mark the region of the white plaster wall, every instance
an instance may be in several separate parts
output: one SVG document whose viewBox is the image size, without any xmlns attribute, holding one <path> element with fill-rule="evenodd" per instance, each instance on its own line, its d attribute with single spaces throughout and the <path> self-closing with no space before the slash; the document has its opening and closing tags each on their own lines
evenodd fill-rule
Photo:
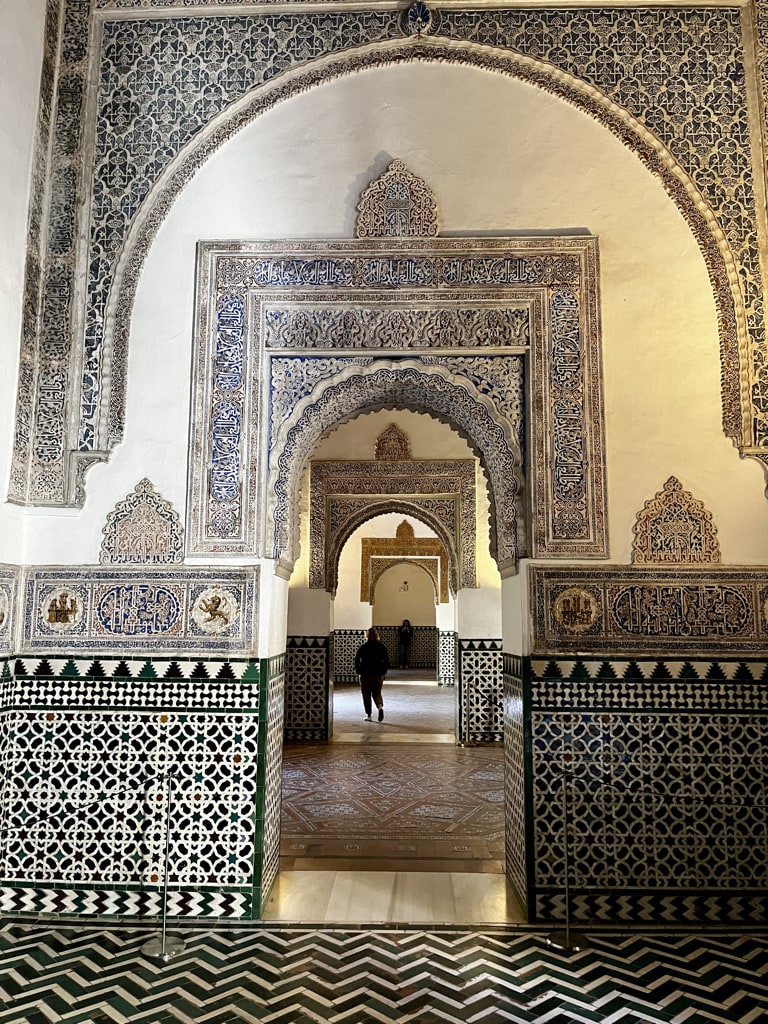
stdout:
<svg viewBox="0 0 768 1024">
<path fill-rule="evenodd" d="M 436 607 L 434 582 L 425 570 L 416 566 L 400 565 L 389 569 L 382 573 L 377 582 L 374 594 L 373 615 L 373 624 L 377 626 L 400 625 L 407 618 L 412 626 L 436 626 Z M 409 586 L 407 590 L 402 589 L 404 582 Z"/>
<path fill-rule="evenodd" d="M 768 554 L 768 512 L 761 469 L 754 462 L 742 462 L 721 432 L 718 344 L 714 307 L 703 262 L 684 221 L 655 180 L 631 153 L 589 117 L 530 86 L 474 69 L 419 64 L 367 72 L 332 82 L 288 101 L 256 121 L 210 159 L 173 207 L 147 259 L 136 299 L 130 353 L 126 440 L 107 465 L 91 471 L 87 507 L 58 534 L 45 513 L 33 519 L 30 554 L 36 561 L 95 562 L 104 517 L 143 475 L 181 510 L 185 501 L 195 246 L 199 238 L 285 238 L 350 236 L 360 189 L 398 156 L 432 185 L 440 204 L 444 234 L 470 234 L 588 230 L 600 237 L 611 561 L 628 562 L 635 514 L 672 473 L 714 512 L 726 564 L 764 564 Z"/>
<path fill-rule="evenodd" d="M 0 483 L 3 499 L 7 496 L 15 414 L 17 372 L 21 329 L 21 315 L 28 220 L 30 173 L 38 105 L 45 11 L 45 0 L 2 0 L 0 8 L 0 356 L 2 363 L 0 378 Z M 0 562 L 19 563 L 22 559 L 24 513 L 17 507 L 4 502 L 0 508 Z"/>
<path fill-rule="evenodd" d="M 334 602 L 334 629 L 353 629 L 366 628 L 373 624 L 373 607 L 369 602 L 360 600 L 361 561 L 362 539 L 366 537 L 383 538 L 394 538 L 398 526 L 405 520 L 413 527 L 415 537 L 435 537 L 435 533 L 414 517 L 395 514 L 387 514 L 374 517 L 353 532 L 342 550 L 339 561 L 338 586 Z M 430 580 L 429 585 L 434 601 L 434 591 Z"/>
</svg>

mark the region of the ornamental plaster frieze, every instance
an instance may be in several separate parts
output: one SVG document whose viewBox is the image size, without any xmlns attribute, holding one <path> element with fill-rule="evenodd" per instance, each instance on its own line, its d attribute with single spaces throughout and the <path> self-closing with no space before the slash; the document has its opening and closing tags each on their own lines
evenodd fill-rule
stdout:
<svg viewBox="0 0 768 1024">
<path fill-rule="evenodd" d="M 82 504 L 84 472 L 123 438 L 128 337 L 134 297 L 149 246 L 178 195 L 207 158 L 245 126 L 286 99 L 345 74 L 418 61 L 471 67 L 517 78 L 574 105 L 616 135 L 660 181 L 685 218 L 704 255 L 717 308 L 721 342 L 724 432 L 745 452 L 760 457 L 768 441 L 768 393 L 757 225 L 765 230 L 764 183 L 752 173 L 765 162 L 749 143 L 760 138 L 759 110 L 766 111 L 766 3 L 730 8 L 673 6 L 536 8 L 430 9 L 414 21 L 399 9 L 367 11 L 309 4 L 292 13 L 239 3 L 229 12 L 227 0 L 170 10 L 164 0 L 94 0 L 99 30 L 93 29 L 91 0 L 52 0 L 49 6 L 35 165 L 14 450 L 9 492 L 11 500 L 32 504 Z M 131 12 L 162 10 L 162 18 L 131 18 Z M 79 409 L 68 428 L 67 401 Z M 74 239 L 85 239 L 80 254 Z M 757 75 L 752 73 L 753 41 Z"/>
<path fill-rule="evenodd" d="M 369 515 L 407 509 L 437 532 L 452 555 L 451 574 L 453 590 L 458 576 L 461 586 L 476 587 L 475 549 L 476 531 L 475 487 L 475 464 L 473 460 L 426 460 L 375 461 L 315 461 L 310 468 L 310 586 L 335 589 L 339 556 L 346 540 L 363 521 L 367 510 L 371 510 Z"/>
<path fill-rule="evenodd" d="M 416 518 L 434 531 L 447 555 L 447 578 L 450 591 L 455 595 L 459 587 L 477 587 L 474 545 L 470 551 L 461 537 L 457 542 L 456 531 L 457 510 L 455 499 L 448 499 L 441 501 L 429 498 L 392 498 L 378 501 L 369 497 L 352 497 L 339 500 L 339 513 L 333 530 L 329 532 L 325 561 L 327 567 L 324 578 L 318 565 L 309 585 L 323 587 L 333 593 L 337 591 L 339 561 L 343 547 L 354 532 L 375 516 L 390 514 L 401 514 Z M 466 567 L 463 560 L 466 553 L 468 561 Z"/>
<path fill-rule="evenodd" d="M 509 422 L 503 420 L 482 394 L 475 393 L 469 381 L 456 382 L 456 376 L 439 364 L 425 365 L 418 361 L 405 360 L 374 360 L 362 370 L 354 362 L 328 385 L 316 388 L 311 402 L 290 417 L 270 456 L 270 478 L 275 481 L 267 496 L 267 522 L 274 522 L 274 555 L 290 557 L 297 550 L 300 477 L 314 449 L 328 429 L 364 412 L 385 408 L 404 408 L 434 416 L 455 426 L 475 447 L 488 474 L 492 498 L 492 552 L 499 563 L 515 565 L 520 553 L 518 545 L 518 522 L 524 522 L 522 502 L 523 486 L 522 467 L 524 463 L 518 441 L 512 434 Z"/>
<path fill-rule="evenodd" d="M 19 628 L 17 653 L 112 652 L 125 649 L 135 653 L 254 653 L 257 640 L 259 568 L 137 567 L 126 568 L 87 566 L 48 566 L 25 569 L 21 582 L 23 617 Z"/>
<path fill-rule="evenodd" d="M 513 567 L 523 544 L 537 554 L 602 557 L 608 552 L 605 534 L 597 241 L 587 236 L 525 239 L 401 239 L 279 243 L 203 243 L 199 246 L 197 355 L 195 360 L 194 455 L 191 467 L 187 533 L 189 553 L 262 553 L 291 565 L 297 550 L 297 481 L 320 436 L 366 410 L 409 408 L 444 420 L 465 437 L 480 457 L 488 480 L 492 511 L 492 544 L 504 572 Z M 378 305 L 445 312 L 448 300 L 482 293 L 483 307 L 526 311 L 526 346 L 498 345 L 469 352 L 450 332 L 443 336 L 445 347 L 411 352 L 408 344 L 393 348 L 356 315 L 360 282 L 365 282 Z M 306 296 L 309 285 L 315 289 L 302 314 L 311 319 L 329 298 L 339 309 L 348 300 L 347 323 L 371 355 L 343 347 L 347 334 L 339 335 L 336 351 L 308 349 L 305 331 L 294 350 L 265 347 L 263 307 L 280 308 Z M 533 452 L 531 490 L 534 519 L 530 532 L 524 515 L 522 435 L 528 437 Z M 525 425 L 527 388 L 545 400 L 530 403 L 536 421 Z M 262 509 L 261 536 L 248 507 Z M 410 337 L 406 326 L 398 340 Z"/>
<path fill-rule="evenodd" d="M 530 566 L 529 577 L 533 629 L 532 652 L 538 654 L 564 652 L 606 654 L 634 654 L 653 657 L 663 650 L 665 659 L 698 653 L 733 657 L 735 652 L 747 655 L 764 653 L 768 637 L 768 586 L 764 569 L 658 568 L 615 566 L 592 569 L 564 569 Z"/>
</svg>

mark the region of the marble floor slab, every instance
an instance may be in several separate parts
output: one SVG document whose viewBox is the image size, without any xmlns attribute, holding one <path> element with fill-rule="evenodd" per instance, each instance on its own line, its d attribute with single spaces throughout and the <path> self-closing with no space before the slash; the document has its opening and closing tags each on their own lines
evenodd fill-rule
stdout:
<svg viewBox="0 0 768 1024">
<path fill-rule="evenodd" d="M 262 915 L 266 921 L 298 924 L 302 923 L 435 925 L 439 924 L 496 925 L 524 923 L 525 917 L 503 875 L 455 872 L 361 871 L 293 871 L 280 871 Z"/>
</svg>

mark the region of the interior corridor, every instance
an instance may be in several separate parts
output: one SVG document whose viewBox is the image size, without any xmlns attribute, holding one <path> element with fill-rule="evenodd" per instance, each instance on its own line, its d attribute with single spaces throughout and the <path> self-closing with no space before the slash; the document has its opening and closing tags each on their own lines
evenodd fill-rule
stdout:
<svg viewBox="0 0 768 1024">
<path fill-rule="evenodd" d="M 393 670 L 384 685 L 384 722 L 365 722 L 359 688 L 353 684 L 335 687 L 333 741 L 326 744 L 290 744 L 284 751 L 281 870 L 264 912 L 265 920 L 316 923 L 496 924 L 521 923 L 524 917 L 504 878 L 503 765 L 500 745 L 456 746 L 454 689 L 440 687 L 427 672 Z"/>
</svg>

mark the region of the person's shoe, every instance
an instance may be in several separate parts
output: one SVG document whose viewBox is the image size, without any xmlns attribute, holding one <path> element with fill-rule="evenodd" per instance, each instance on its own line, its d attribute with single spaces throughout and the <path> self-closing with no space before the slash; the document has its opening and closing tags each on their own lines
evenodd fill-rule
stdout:
<svg viewBox="0 0 768 1024">
<path fill-rule="evenodd" d="M 367 715 L 364 720 L 367 721 L 372 721 L 372 719 L 371 715 Z"/>
<path fill-rule="evenodd" d="M 382 706 L 378 710 L 378 722 L 382 722 L 384 718 L 384 711 Z"/>
</svg>

